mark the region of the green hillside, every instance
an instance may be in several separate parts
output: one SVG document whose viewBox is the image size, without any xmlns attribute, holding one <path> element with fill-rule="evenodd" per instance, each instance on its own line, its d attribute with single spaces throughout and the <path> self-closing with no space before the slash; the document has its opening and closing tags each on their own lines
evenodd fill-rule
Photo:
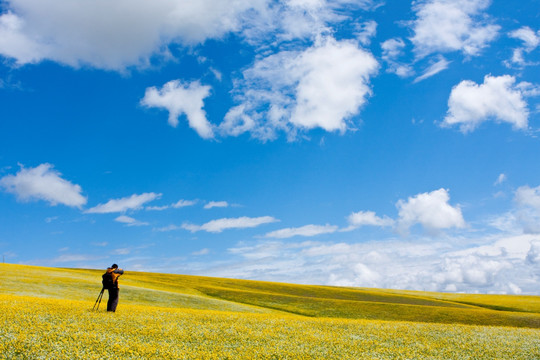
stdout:
<svg viewBox="0 0 540 360">
<path fill-rule="evenodd" d="M 126 271 L 120 282 L 121 292 L 119 305 L 144 305 L 158 307 L 257 313 L 288 313 L 307 317 L 404 321 L 435 323 L 451 323 L 540 328 L 540 296 L 473 295 L 373 289 L 314 286 L 194 276 L 150 273 Z M 51 268 L 6 264 L 0 264 L 0 291 L 5 294 L 87 301 L 94 301 L 101 289 L 101 270 L 69 269 Z"/>
</svg>

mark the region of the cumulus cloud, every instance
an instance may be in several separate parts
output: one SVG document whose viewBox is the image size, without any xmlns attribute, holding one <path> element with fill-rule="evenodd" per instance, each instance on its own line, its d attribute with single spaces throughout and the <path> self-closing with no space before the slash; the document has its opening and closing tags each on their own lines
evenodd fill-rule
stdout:
<svg viewBox="0 0 540 360">
<path fill-rule="evenodd" d="M 222 134 L 236 136 L 249 131 L 254 137 L 266 140 L 275 138 L 277 131 L 284 131 L 293 139 L 298 131 L 320 128 L 330 132 L 335 131 L 343 132 L 352 127 L 351 118 L 357 114 L 371 92 L 369 80 L 378 70 L 378 64 L 373 56 L 350 41 L 337 41 L 329 36 L 304 51 L 284 51 L 269 56 L 258 61 L 249 69 L 243 72 L 243 80 L 236 85 L 235 91 L 240 104 L 229 111 L 220 127 Z"/>
<path fill-rule="evenodd" d="M 306 241 L 300 242 L 261 241 L 250 245 L 245 244 L 229 249 L 230 253 L 238 257 L 236 262 L 226 267 L 207 271 L 209 275 L 277 281 L 295 281 L 312 284 L 435 291 L 499 293 L 518 294 L 538 294 L 537 282 L 540 277 L 540 238 L 536 235 L 523 235 L 519 236 L 470 239 L 468 243 L 475 244 L 464 247 L 462 239 L 451 238 L 425 239 L 418 238 L 404 242 L 396 240 L 377 241 L 366 241 L 354 243 L 335 243 Z"/>
<path fill-rule="evenodd" d="M 411 40 L 415 47 L 415 51 L 420 58 L 433 53 L 459 51 L 468 56 L 478 55 L 498 34 L 500 27 L 489 23 L 483 11 L 487 9 L 490 4 L 490 0 L 426 0 L 416 2 L 413 8 L 417 18 L 412 23 L 413 36 Z"/>
<path fill-rule="evenodd" d="M 171 57 L 169 46 L 174 45 L 188 47 L 203 43 L 209 39 L 219 39 L 231 33 L 235 33 L 255 45 L 265 42 L 281 43 L 297 39 L 311 39 L 323 33 L 330 32 L 330 25 L 348 20 L 355 21 L 357 10 L 373 8 L 376 1 L 366 0 L 305 1 L 301 0 L 274 1 L 268 0 L 238 0 L 231 2 L 216 0 L 156 0 L 151 3 L 143 0 L 121 0 L 117 1 L 97 0 L 90 3 L 75 4 L 69 0 L 10 0 L 4 7 L 5 13 L 0 15 L 0 54 L 22 64 L 34 63 L 45 60 L 50 60 L 76 67 L 87 65 L 99 68 L 123 71 L 130 66 L 146 67 L 154 56 Z M 366 24 L 362 33 L 363 40 L 374 31 L 372 24 Z"/>
<path fill-rule="evenodd" d="M 519 234 L 523 233 L 528 234 L 540 234 L 540 186 L 532 187 L 527 185 L 519 187 L 515 190 L 513 200 L 513 207 L 505 213 L 495 216 L 489 220 L 489 225 L 497 229 L 506 233 Z M 506 177 L 503 177 L 503 181 L 506 181 Z"/>
<path fill-rule="evenodd" d="M 540 233 L 540 186 L 536 187 L 522 186 L 517 189 L 515 193 L 514 200 L 516 204 L 515 219 L 522 228 L 525 233 L 531 233 L 536 234 Z"/>
<path fill-rule="evenodd" d="M 484 288 L 488 287 L 493 284 L 501 271 L 511 268 L 511 265 L 505 261 L 499 261 L 480 256 L 471 255 L 467 256 L 451 257 L 445 259 L 445 262 L 440 267 L 440 271 L 433 277 L 433 281 L 443 288 L 444 291 L 449 291 L 453 292 L 458 291 L 458 285 L 467 284 L 467 286 L 478 290 Z"/>
<path fill-rule="evenodd" d="M 527 93 L 522 84 L 524 83 L 516 84 L 516 79 L 511 75 L 495 76 L 486 75 L 483 84 L 477 84 L 469 80 L 464 80 L 452 89 L 448 103 L 449 108 L 447 115 L 442 123 L 442 126 L 448 126 L 459 125 L 461 131 L 465 133 L 475 130 L 481 123 L 491 120 L 497 122 L 503 122 L 511 124 L 514 129 L 527 129 L 529 112 L 524 97 Z"/>
<path fill-rule="evenodd" d="M 51 164 L 45 163 L 33 168 L 26 168 L 22 167 L 15 175 L 7 175 L 0 179 L 0 186 L 4 188 L 7 192 L 15 194 L 19 200 L 23 201 L 36 200 L 43 200 L 48 202 L 53 206 L 59 204 L 80 208 L 87 202 L 87 198 L 81 194 L 82 190 L 80 186 L 72 183 L 62 178 L 62 174 L 55 170 Z"/>
<path fill-rule="evenodd" d="M 536 265 L 540 264 L 540 241 L 533 241 L 535 242 L 531 242 L 531 245 L 526 257 L 527 263 Z M 537 275 L 539 275 L 540 277 L 540 269 L 537 269 Z"/>
<path fill-rule="evenodd" d="M 255 217 L 223 218 L 210 221 L 202 225 L 187 224 L 183 224 L 181 227 L 192 232 L 204 231 L 214 233 L 219 233 L 224 230 L 231 229 L 235 229 L 252 228 L 257 227 L 264 224 L 271 223 L 279 221 L 279 220 L 273 217 L 269 216 L 265 216 L 261 217 Z"/>
<path fill-rule="evenodd" d="M 536 209 L 540 211 L 540 186 L 533 188 L 526 186 L 522 186 L 517 189 L 515 195 L 515 200 L 518 206 L 526 207 L 530 207 Z"/>
<path fill-rule="evenodd" d="M 410 227 L 416 224 L 420 224 L 426 229 L 431 232 L 451 228 L 462 228 L 466 226 L 459 206 L 452 206 L 448 203 L 450 199 L 448 189 L 441 189 L 426 193 L 422 193 L 404 200 L 399 200 L 396 205 L 399 212 L 399 217 L 397 221 L 397 229 L 401 232 L 407 232 Z"/>
<path fill-rule="evenodd" d="M 210 209 L 215 207 L 219 207 L 221 208 L 230 206 L 229 205 L 227 201 L 211 201 L 204 205 L 204 209 Z"/>
<path fill-rule="evenodd" d="M 21 18 L 10 11 L 0 15 L 0 53 L 4 56 L 17 59 L 17 62 L 21 64 L 27 63 L 36 62 L 42 59 L 47 51 L 47 49 L 36 41 L 24 35 L 21 30 L 25 27 L 25 21 Z"/>
<path fill-rule="evenodd" d="M 66 0 L 47 1 L 41 0 L 10 0 L 4 7 L 7 11 L 0 16 L 0 54 L 13 59 L 19 64 L 34 63 L 43 60 L 52 60 L 75 67 L 87 64 L 98 68 L 122 70 L 131 65 L 142 66 L 146 65 L 154 54 L 167 55 L 167 46 L 171 43 L 190 45 L 201 43 L 210 38 L 219 38 L 228 32 L 241 30 L 242 26 L 242 15 L 249 10 L 264 7 L 266 0 L 240 0 L 232 2 L 225 2 L 217 0 L 200 0 L 196 2 L 185 0 L 157 0 L 150 2 L 142 0 L 123 0 L 117 1 L 97 0 L 89 3 Z"/>
<path fill-rule="evenodd" d="M 275 231 L 270 232 L 264 235 L 264 237 L 269 238 L 277 238 L 281 239 L 286 238 L 290 238 L 296 236 L 312 237 L 323 234 L 333 233 L 338 230 L 338 226 L 328 225 L 330 224 L 322 225 L 315 225 L 311 224 L 300 227 L 279 229 Z"/>
<path fill-rule="evenodd" d="M 139 195 L 135 194 L 131 196 L 118 199 L 111 199 L 106 203 L 100 204 L 85 211 L 85 213 L 108 213 L 125 212 L 129 210 L 137 210 L 141 208 L 146 203 L 160 198 L 162 194 L 155 193 L 151 192 L 152 193 L 144 193 Z"/>
<path fill-rule="evenodd" d="M 131 217 L 124 215 L 122 215 L 115 218 L 115 221 L 126 224 L 128 226 L 141 226 L 150 225 L 146 222 L 142 222 L 135 219 Z"/>
<path fill-rule="evenodd" d="M 360 211 L 358 212 L 354 212 L 350 214 L 347 218 L 347 220 L 350 226 L 346 230 L 357 228 L 363 226 L 378 226 L 382 227 L 389 226 L 394 226 L 394 220 L 389 218 L 385 216 L 381 218 L 374 213 L 376 212 L 368 211 Z"/>
<path fill-rule="evenodd" d="M 523 292 L 531 293 L 531 279 L 539 275 L 537 264 L 530 264 L 529 259 L 534 256 L 539 237 L 535 235 L 520 235 L 516 236 L 498 238 L 484 245 L 449 252 L 445 254 L 444 261 L 438 265 L 439 270 L 432 278 L 436 286 L 447 291 L 476 291 L 489 292 L 489 289 L 498 288 L 498 292 L 519 294 Z M 526 274 L 530 272 L 532 276 Z"/>
<path fill-rule="evenodd" d="M 204 99 L 210 95 L 210 86 L 201 85 L 199 81 L 194 81 L 188 84 L 184 83 L 179 80 L 168 81 L 160 90 L 155 87 L 147 88 L 141 104 L 147 107 L 154 107 L 166 109 L 169 113 L 168 123 L 173 127 L 178 126 L 178 117 L 184 114 L 187 118 L 190 127 L 196 131 L 201 137 L 206 139 L 213 138 L 214 134 L 212 124 L 207 120 L 205 111 L 203 110 L 204 104 Z"/>
</svg>

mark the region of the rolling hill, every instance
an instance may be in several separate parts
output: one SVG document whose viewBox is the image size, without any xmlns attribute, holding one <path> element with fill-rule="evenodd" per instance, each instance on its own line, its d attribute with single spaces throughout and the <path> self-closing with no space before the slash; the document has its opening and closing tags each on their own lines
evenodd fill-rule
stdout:
<svg viewBox="0 0 540 360">
<path fill-rule="evenodd" d="M 457 294 L 408 291 L 303 285 L 182 275 L 135 272 L 127 271 L 121 278 L 120 308 L 123 304 L 144 305 L 156 307 L 258 313 L 286 313 L 307 317 L 422 322 L 427 323 L 462 324 L 540 328 L 540 297 L 532 296 Z M 101 289 L 101 276 L 103 270 L 52 268 L 7 264 L 0 264 L 0 291 L 5 294 L 87 301 L 94 301 Z"/>
</svg>

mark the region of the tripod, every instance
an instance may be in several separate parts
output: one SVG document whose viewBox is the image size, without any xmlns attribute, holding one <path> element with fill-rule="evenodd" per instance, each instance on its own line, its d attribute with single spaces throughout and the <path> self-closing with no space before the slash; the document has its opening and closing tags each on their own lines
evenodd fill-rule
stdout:
<svg viewBox="0 0 540 360">
<path fill-rule="evenodd" d="M 106 289 L 102 288 L 101 292 L 100 292 L 92 310 L 96 310 L 97 311 L 101 302 L 104 292 L 104 290 Z M 96 306 L 97 304 L 97 308 Z"/>
</svg>

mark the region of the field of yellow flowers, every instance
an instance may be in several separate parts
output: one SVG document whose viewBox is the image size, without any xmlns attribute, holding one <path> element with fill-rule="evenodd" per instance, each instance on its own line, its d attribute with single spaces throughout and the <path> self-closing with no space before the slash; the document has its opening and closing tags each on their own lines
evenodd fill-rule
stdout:
<svg viewBox="0 0 540 360">
<path fill-rule="evenodd" d="M 540 359 L 540 332 L 536 329 L 510 328 L 341 319 L 313 318 L 279 314 L 262 314 L 185 309 L 160 308 L 148 306 L 125 305 L 115 314 L 91 311 L 92 302 L 0 295 L 0 352 L 2 359 L 138 359 L 145 358 L 170 359 L 437 359 Z"/>
<path fill-rule="evenodd" d="M 100 286 L 100 271 L 44 268 L 0 264 L 0 359 L 140 359 L 144 358 L 167 359 L 540 359 L 540 326 L 536 326 L 540 297 L 494 297 L 512 312 L 486 309 L 490 304 L 489 298 L 475 295 L 460 302 L 445 302 L 444 295 L 364 289 L 352 289 L 281 284 L 160 274 L 126 273 L 122 279 L 119 309 L 114 313 L 107 313 L 102 302 L 99 311 L 92 311 Z M 491 315 L 505 326 L 468 325 L 451 321 L 456 312 L 464 312 L 469 318 L 468 323 L 474 323 L 476 316 L 483 324 Z M 407 317 L 418 314 L 418 318 L 411 321 L 368 319 L 367 310 L 373 309 L 375 318 L 384 312 L 393 313 L 385 317 L 396 318 L 409 306 Z M 342 316 L 323 316 L 320 300 L 332 308 L 344 307 Z M 440 321 L 428 321 L 422 310 L 432 315 L 441 310 Z M 245 301 L 248 293 L 258 295 L 258 305 Z M 365 315 L 351 316 L 355 309 Z M 503 321 L 516 322 L 517 326 L 510 326 Z M 301 315 L 303 309 L 312 315 Z M 520 316 L 526 320 L 517 323 Z M 482 304 L 477 306 L 464 303 Z"/>
</svg>

